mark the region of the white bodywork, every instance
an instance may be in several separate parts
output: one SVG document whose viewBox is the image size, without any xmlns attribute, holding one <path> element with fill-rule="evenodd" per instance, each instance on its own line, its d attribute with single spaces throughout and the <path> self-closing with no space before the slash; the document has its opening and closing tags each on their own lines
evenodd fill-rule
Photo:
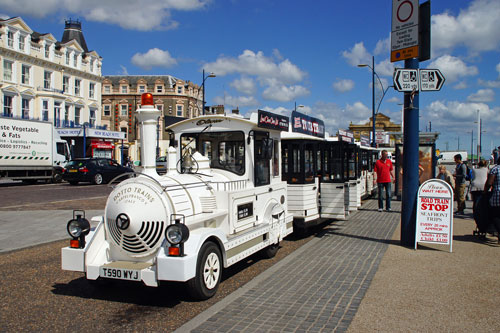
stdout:
<svg viewBox="0 0 500 333">
<path fill-rule="evenodd" d="M 50 122 L 0 117 L 0 171 L 2 176 L 14 179 L 14 180 L 29 179 L 35 180 L 40 179 L 50 179 L 53 175 L 53 167 L 62 166 L 69 160 L 69 150 L 67 142 L 61 139 Z M 58 145 L 60 153 L 58 154 Z"/>
<path fill-rule="evenodd" d="M 320 207 L 319 192 L 320 186 L 318 177 L 315 174 L 313 183 L 301 184 L 288 184 L 288 209 L 293 215 L 294 219 L 300 220 L 302 224 L 307 225 L 307 224 L 320 218 Z M 325 139 L 305 134 L 299 133 L 288 131 L 290 132 L 281 132 L 281 138 L 282 142 L 288 140 L 301 140 L 319 143 Z"/>
<path fill-rule="evenodd" d="M 195 277 L 199 250 L 207 240 L 217 244 L 222 255 L 223 266 L 227 267 L 262 249 L 279 242 L 292 231 L 292 215 L 288 213 L 286 183 L 281 180 L 281 172 L 274 174 L 271 170 L 270 185 L 254 186 L 254 140 L 256 131 L 265 132 L 279 144 L 280 135 L 278 131 L 258 128 L 256 123 L 246 119 L 227 116 L 205 116 L 180 122 L 169 127 L 175 134 L 175 140 L 180 143 L 182 134 L 189 133 L 211 135 L 217 140 L 219 133 L 239 131 L 244 134 L 244 172 L 238 174 L 221 169 L 212 168 L 209 157 L 193 151 L 189 157 L 189 162 L 197 165 L 194 173 L 180 173 L 179 157 L 184 155 L 187 147 L 169 148 L 167 173 L 161 177 L 156 173 L 155 162 L 156 120 L 160 111 L 145 105 L 137 112 L 141 128 L 141 156 L 142 174 L 135 178 L 125 180 L 113 189 L 107 201 L 104 216 L 94 218 L 92 231 L 86 238 L 84 249 L 62 248 L 62 269 L 85 272 L 87 278 L 93 280 L 106 274 L 106 268 L 119 268 L 129 281 L 133 277 L 149 286 L 157 286 L 160 280 L 187 281 Z M 184 244 L 184 256 L 168 256 L 169 243 L 165 240 L 164 229 L 175 220 L 181 220 L 189 229 L 189 237 Z M 117 219 L 120 214 L 126 214 L 130 220 L 130 226 L 125 230 L 119 230 Z M 213 148 L 212 156 L 217 154 L 219 149 Z M 125 278 L 114 276 L 105 276 L 113 278 Z"/>
</svg>

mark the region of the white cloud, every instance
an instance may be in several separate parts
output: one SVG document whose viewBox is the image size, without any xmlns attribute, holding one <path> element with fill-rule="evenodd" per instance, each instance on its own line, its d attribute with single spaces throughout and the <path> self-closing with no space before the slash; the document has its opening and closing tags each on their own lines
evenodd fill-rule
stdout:
<svg viewBox="0 0 500 333">
<path fill-rule="evenodd" d="M 374 53 L 375 55 L 384 54 L 389 54 L 390 52 L 390 48 L 391 38 L 389 34 L 389 37 L 385 39 L 377 41 L 376 48 L 375 47 Z"/>
<path fill-rule="evenodd" d="M 347 79 L 336 79 L 338 80 L 334 83 L 333 84 L 333 88 L 334 90 L 342 93 L 350 91 L 353 89 L 355 84 L 353 80 Z"/>
<path fill-rule="evenodd" d="M 10 16 L 6 14 L 0 13 L 0 19 L 1 19 L 5 20 L 10 18 Z"/>
<path fill-rule="evenodd" d="M 135 65 L 145 70 L 149 70 L 154 67 L 158 67 L 169 68 L 177 64 L 177 61 L 171 56 L 169 52 L 165 50 L 161 50 L 157 48 L 154 48 L 143 54 L 137 53 L 132 57 L 131 62 Z"/>
<path fill-rule="evenodd" d="M 250 50 L 244 50 L 242 54 L 237 57 L 220 56 L 215 62 L 205 64 L 203 67 L 219 76 L 224 76 L 234 74 L 241 74 L 248 79 L 254 77 L 264 89 L 262 97 L 267 100 L 286 102 L 296 99 L 298 97 L 309 95 L 309 90 L 305 87 L 301 85 L 294 85 L 294 83 L 303 81 L 307 74 L 301 70 L 288 59 L 276 61 L 273 57 L 266 57 L 262 51 L 255 52 Z M 245 90 L 242 84 L 246 84 L 246 88 L 250 88 L 247 82 L 235 80 L 231 86 Z M 282 58 L 278 50 L 273 50 L 274 58 Z"/>
<path fill-rule="evenodd" d="M 469 86 L 467 86 L 467 82 L 464 80 L 465 81 L 461 81 L 454 86 L 453 89 L 458 90 L 465 89 Z"/>
<path fill-rule="evenodd" d="M 121 70 L 122 70 L 120 74 L 118 75 L 127 75 L 127 76 L 129 75 L 128 71 L 126 67 L 122 65 L 120 65 Z"/>
<path fill-rule="evenodd" d="M 389 103 L 402 103 L 402 99 L 397 97 L 393 97 L 389 99 L 386 101 Z"/>
<path fill-rule="evenodd" d="M 431 103 L 425 110 L 432 119 L 432 122 L 438 123 L 442 126 L 471 126 L 477 119 L 477 111 L 479 110 L 483 121 L 498 121 L 498 117 L 493 109 L 490 109 L 488 105 L 484 103 L 451 101 L 439 101 L 439 100 Z"/>
<path fill-rule="evenodd" d="M 343 51 L 342 55 L 350 65 L 355 66 L 359 64 L 371 64 L 371 56 L 366 49 L 363 42 L 359 42 L 354 45 L 349 51 Z"/>
<path fill-rule="evenodd" d="M 234 107 L 240 107 L 255 106 L 259 104 L 259 102 L 252 96 L 227 96 L 227 95 L 223 97 L 219 96 L 218 96 L 214 98 L 214 104 L 217 105 L 217 104 L 222 105 Z"/>
<path fill-rule="evenodd" d="M 494 99 L 495 94 L 493 90 L 491 89 L 481 89 L 476 92 L 477 93 L 472 94 L 467 97 L 467 101 L 472 102 L 478 102 L 483 103 L 492 102 Z"/>
<path fill-rule="evenodd" d="M 175 10 L 184 11 L 199 10 L 205 8 L 211 0 L 159 0 L 155 1 L 141 0 L 53 0 L 34 1 L 30 0 L 0 0 L 0 5 L 4 11 L 17 13 L 16 15 L 37 17 L 42 18 L 59 14 L 66 16 L 71 16 L 71 14 L 83 17 L 89 21 L 94 21 L 115 24 L 127 29 L 133 29 L 145 31 L 152 30 L 172 29 L 178 26 L 178 22 L 171 19 L 171 12 Z"/>
<path fill-rule="evenodd" d="M 249 95 L 253 95 L 256 91 L 256 87 L 255 83 L 253 79 L 248 77 L 242 77 L 242 78 L 234 80 L 234 81 L 230 83 L 230 86 L 234 88 L 238 91 L 245 94 Z"/>
<path fill-rule="evenodd" d="M 371 116 L 372 114 L 372 110 L 366 106 L 361 102 L 357 101 L 353 105 L 347 104 L 345 109 L 347 114 L 346 116 L 352 121 L 356 123 L 356 122 L 364 120 L 368 120 Z"/>
<path fill-rule="evenodd" d="M 451 83 L 456 81 L 460 78 L 466 76 L 473 76 L 478 74 L 478 69 L 474 66 L 467 66 L 465 62 L 458 58 L 450 55 L 443 55 L 430 63 L 428 68 L 438 68 L 444 75 L 446 80 Z"/>
<path fill-rule="evenodd" d="M 496 69 L 499 74 L 498 78 L 499 77 L 500 79 L 500 62 L 498 65 L 497 63 Z"/>
<path fill-rule="evenodd" d="M 500 1 L 496 0 L 476 0 L 471 2 L 469 7 L 465 10 L 461 10 L 457 17 L 447 12 L 440 14 L 432 15 L 431 20 L 432 28 L 432 43 L 433 49 L 450 49 L 461 46 L 467 47 L 470 53 L 474 53 L 483 51 L 494 50 L 498 48 L 500 44 L 500 20 L 497 19 L 500 15 Z"/>
<path fill-rule="evenodd" d="M 236 73 L 252 76 L 256 76 L 260 79 L 273 79 L 278 80 L 282 83 L 289 84 L 303 80 L 306 75 L 306 73 L 302 71 L 287 59 L 275 64 L 272 58 L 266 57 L 262 51 L 254 52 L 250 50 L 244 50 L 243 53 L 236 58 L 221 56 L 214 62 L 205 64 L 204 68 L 209 71 L 214 72 L 216 75 L 223 76 Z"/>
<path fill-rule="evenodd" d="M 492 81 L 485 81 L 481 79 L 478 79 L 478 84 L 481 84 L 479 85 L 484 86 L 490 88 L 500 88 L 500 80 Z"/>
<path fill-rule="evenodd" d="M 310 93 L 308 89 L 304 87 L 299 85 L 289 86 L 279 84 L 275 85 L 271 85 L 263 91 L 262 97 L 267 100 L 277 101 L 282 102 L 288 102 L 296 99 L 299 97 L 306 96 Z"/>
<path fill-rule="evenodd" d="M 392 77 L 394 73 L 394 69 L 395 67 L 394 63 L 391 62 L 389 58 L 388 58 L 383 61 L 375 65 L 375 70 L 378 75 L 384 76 L 388 76 Z"/>
</svg>

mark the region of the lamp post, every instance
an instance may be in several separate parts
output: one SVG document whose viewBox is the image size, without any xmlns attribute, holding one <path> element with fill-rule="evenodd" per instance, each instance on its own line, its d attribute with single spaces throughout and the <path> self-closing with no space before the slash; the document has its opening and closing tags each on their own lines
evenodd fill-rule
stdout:
<svg viewBox="0 0 500 333">
<path fill-rule="evenodd" d="M 203 101 L 202 104 L 203 108 L 202 110 L 202 114 L 205 115 L 205 82 L 207 78 L 212 77 L 216 77 L 216 75 L 212 72 L 205 76 L 205 71 L 203 68 L 203 72 L 202 89 L 202 97 Z"/>
<path fill-rule="evenodd" d="M 367 67 L 371 69 L 372 73 L 372 143 L 372 147 L 376 147 L 376 115 L 383 99 L 389 87 L 393 86 L 388 86 L 385 90 L 381 80 L 375 70 L 374 56 L 372 56 L 372 65 L 364 64 L 358 64 L 357 67 Z M 378 105 L 375 110 L 375 76 L 382 88 L 383 94 Z"/>
</svg>

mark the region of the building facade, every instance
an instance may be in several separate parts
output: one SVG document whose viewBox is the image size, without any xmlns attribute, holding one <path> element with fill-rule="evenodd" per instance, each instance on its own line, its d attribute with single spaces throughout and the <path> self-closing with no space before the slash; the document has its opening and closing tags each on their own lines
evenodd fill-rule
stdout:
<svg viewBox="0 0 500 333">
<path fill-rule="evenodd" d="M 2 64 L 0 77 L 2 109 L 3 116 L 50 121 L 57 127 L 78 126 L 86 122 L 94 127 L 100 124 L 101 57 L 94 51 L 89 51 L 81 45 L 77 39 L 58 41 L 51 33 L 41 34 L 34 31 L 19 17 L 4 20 L 0 20 L 0 55 Z M 66 21 L 67 30 L 76 23 L 81 27 L 80 22 Z"/>
<path fill-rule="evenodd" d="M 393 123 L 389 117 L 379 112 L 376 116 L 375 126 L 376 130 L 376 142 L 378 146 L 383 147 L 395 147 L 396 144 L 401 143 L 400 133 L 402 129 L 401 124 Z M 368 123 L 362 124 L 349 124 L 349 131 L 353 132 L 355 140 L 360 140 L 361 136 L 367 137 L 371 140 L 373 121 L 371 116 Z"/>
<path fill-rule="evenodd" d="M 158 120 L 157 133 L 157 156 L 164 156 L 168 147 L 168 134 L 164 129 L 170 124 L 174 118 L 193 118 L 202 114 L 203 102 L 202 87 L 187 81 L 182 80 L 169 75 L 157 75 L 155 76 L 104 76 L 102 83 L 102 118 L 101 123 L 114 131 L 118 131 L 124 133 L 126 137 L 125 152 L 132 160 L 139 160 L 138 136 L 139 132 L 136 120 L 136 111 L 141 105 L 141 95 L 147 92 L 153 94 L 156 107 L 162 112 Z"/>
<path fill-rule="evenodd" d="M 65 28 L 60 42 L 50 33 L 39 33 L 33 30 L 19 16 L 0 21 L 0 86 L 1 116 L 52 122 L 60 135 L 70 143 L 73 157 L 112 156 L 111 151 L 113 133 L 108 132 L 106 126 L 101 125 L 101 109 L 102 59 L 96 51 L 89 51 L 81 29 L 81 22 L 69 20 L 65 22 Z M 122 133 L 113 135 L 118 139 L 123 139 Z M 92 146 L 101 148 L 94 150 Z"/>
</svg>

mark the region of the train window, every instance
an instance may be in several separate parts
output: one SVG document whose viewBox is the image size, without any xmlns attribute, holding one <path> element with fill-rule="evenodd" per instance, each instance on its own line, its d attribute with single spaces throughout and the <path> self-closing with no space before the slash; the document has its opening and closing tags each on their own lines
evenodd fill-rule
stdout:
<svg viewBox="0 0 500 333">
<path fill-rule="evenodd" d="M 332 147 L 332 159 L 331 164 L 332 168 L 331 173 L 331 178 L 329 178 L 333 181 L 344 181 L 344 178 L 342 174 L 343 166 L 342 168 L 343 159 L 341 146 L 340 144 L 336 144 L 336 145 Z"/>
<path fill-rule="evenodd" d="M 184 159 L 194 151 L 198 151 L 209 159 L 211 168 L 222 169 L 240 175 L 245 174 L 245 144 L 243 132 L 208 132 L 206 133 L 200 133 L 184 134 L 181 136 L 182 158 Z"/>
<path fill-rule="evenodd" d="M 292 172 L 296 174 L 300 173 L 301 171 L 301 151 L 299 146 L 297 145 L 293 145 L 292 148 L 292 162 L 293 168 Z"/>
<path fill-rule="evenodd" d="M 274 141 L 273 163 L 273 177 L 278 177 L 279 175 L 279 141 L 275 140 L 277 141 Z"/>
<path fill-rule="evenodd" d="M 288 176 L 289 170 L 288 166 L 289 158 L 289 152 L 288 145 L 284 145 L 282 148 L 282 158 L 283 176 L 283 180 L 287 180 L 288 179 L 284 179 Z"/>
<path fill-rule="evenodd" d="M 262 132 L 254 132 L 255 137 L 254 144 L 255 159 L 254 180 L 255 186 L 259 186 L 266 185 L 270 184 L 270 160 L 272 156 L 272 139 L 268 139 L 268 133 Z"/>
<path fill-rule="evenodd" d="M 304 168 L 305 174 L 305 180 L 306 182 L 310 182 L 314 180 L 314 176 L 315 172 L 314 167 L 314 149 L 312 144 L 306 144 L 305 146 L 304 155 L 305 153 L 304 160 L 305 164 Z"/>
</svg>

